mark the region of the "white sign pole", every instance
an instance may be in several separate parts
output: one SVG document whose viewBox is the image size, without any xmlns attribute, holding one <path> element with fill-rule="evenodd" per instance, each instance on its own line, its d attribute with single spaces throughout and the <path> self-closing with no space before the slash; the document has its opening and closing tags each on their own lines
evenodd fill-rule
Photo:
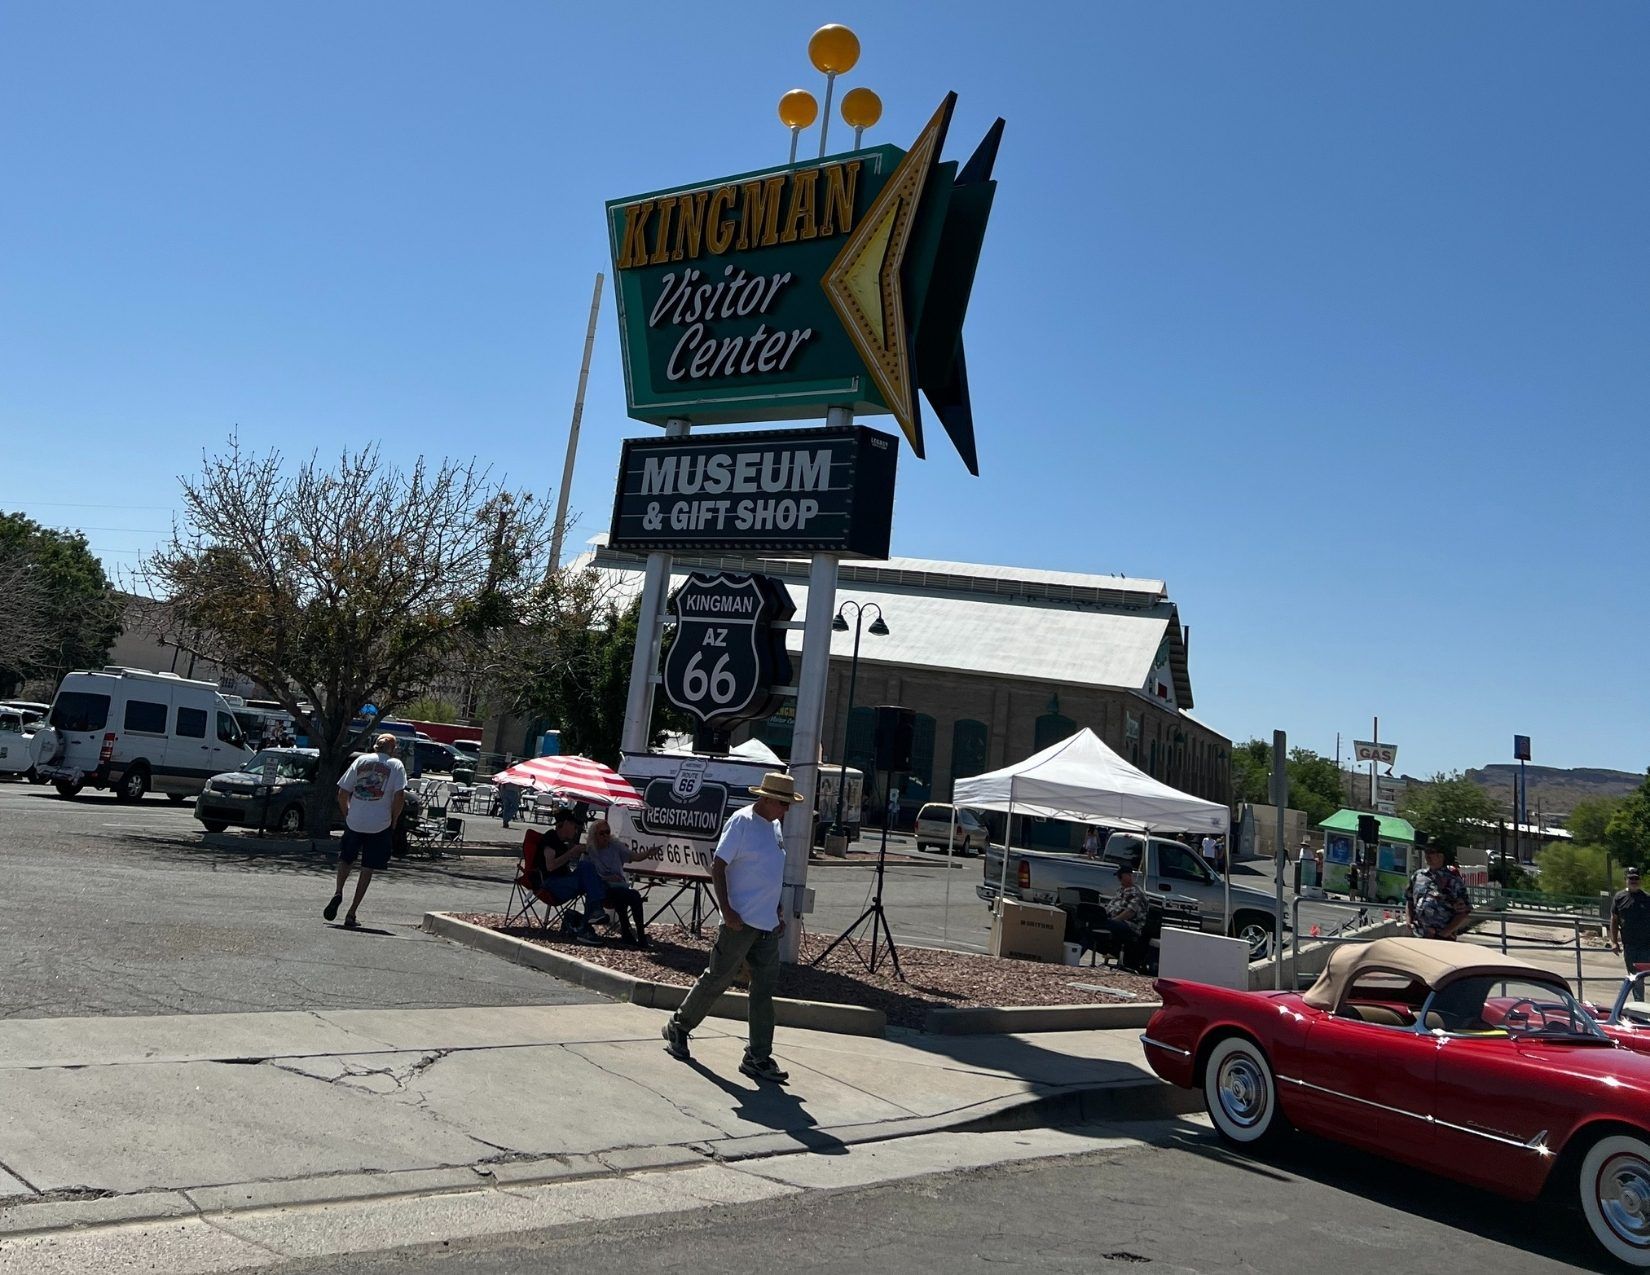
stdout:
<svg viewBox="0 0 1650 1275">
<path fill-rule="evenodd" d="M 648 750 L 654 698 L 654 679 L 658 672 L 662 617 L 670 586 L 672 554 L 656 551 L 648 554 L 645 571 L 621 745 L 623 752 L 644 753 Z M 686 420 L 673 418 L 665 423 L 666 436 L 680 437 L 688 434 L 692 425 Z"/>
<path fill-rule="evenodd" d="M 812 557 L 803 633 L 803 654 L 798 683 L 789 769 L 801 799 L 784 819 L 786 907 L 786 929 L 781 941 L 781 960 L 795 964 L 800 953 L 800 917 L 815 826 L 824 706 L 829 668 L 832 622 L 835 612 L 837 558 L 820 552 Z"/>
<path fill-rule="evenodd" d="M 836 611 L 837 556 L 818 552 L 812 557 L 803 632 L 803 653 L 798 681 L 789 769 L 801 799 L 784 820 L 785 864 L 786 931 L 781 940 L 781 960 L 796 964 L 800 950 L 800 920 L 816 818 L 816 803 L 822 747 L 823 718 L 829 671 L 833 619 Z M 830 408 L 827 414 L 827 426 L 847 426 L 853 423 L 851 408 Z"/>
</svg>

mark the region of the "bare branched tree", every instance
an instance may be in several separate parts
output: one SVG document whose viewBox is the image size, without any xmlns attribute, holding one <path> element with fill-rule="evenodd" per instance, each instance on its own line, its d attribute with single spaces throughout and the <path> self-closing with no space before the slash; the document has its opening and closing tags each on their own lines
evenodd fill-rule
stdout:
<svg viewBox="0 0 1650 1275">
<path fill-rule="evenodd" d="M 37 563 L 25 550 L 0 546 L 0 668 L 23 671 L 37 665 L 52 649 L 54 633 L 50 618 L 49 593 Z M 1 683 L 0 692 L 9 692 L 10 688 Z M 11 679 L 0 676 L 0 683 Z"/>
<path fill-rule="evenodd" d="M 263 683 L 321 752 L 318 780 L 308 813 L 311 830 L 330 824 L 334 786 L 352 747 L 351 720 L 368 704 L 383 718 L 459 661 L 471 662 L 493 634 L 509 627 L 545 574 L 550 522 L 547 503 L 506 490 L 472 462 L 417 463 L 407 472 L 385 463 L 375 447 L 345 455 L 331 468 L 312 457 L 291 470 L 278 453 L 250 454 L 233 438 L 224 454 L 206 456 L 200 477 L 183 479 L 184 521 L 139 570 L 151 594 L 165 603 L 161 619 L 179 645 Z"/>
</svg>

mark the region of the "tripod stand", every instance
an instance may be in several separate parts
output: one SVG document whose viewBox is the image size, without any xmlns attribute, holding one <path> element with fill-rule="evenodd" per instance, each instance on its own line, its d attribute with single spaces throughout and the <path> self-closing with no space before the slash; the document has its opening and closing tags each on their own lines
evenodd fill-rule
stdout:
<svg viewBox="0 0 1650 1275">
<path fill-rule="evenodd" d="M 876 974 L 879 958 L 879 939 L 886 940 L 886 953 L 892 962 L 896 979 L 904 981 L 898 953 L 882 902 L 888 831 L 888 825 L 893 819 L 885 816 L 876 868 L 872 901 L 862 914 L 811 963 L 811 967 L 817 967 L 827 959 L 836 948 L 846 942 L 871 974 Z M 869 920 L 871 924 L 869 958 L 864 954 L 852 937 Z M 890 785 L 892 772 L 886 772 Z"/>
</svg>

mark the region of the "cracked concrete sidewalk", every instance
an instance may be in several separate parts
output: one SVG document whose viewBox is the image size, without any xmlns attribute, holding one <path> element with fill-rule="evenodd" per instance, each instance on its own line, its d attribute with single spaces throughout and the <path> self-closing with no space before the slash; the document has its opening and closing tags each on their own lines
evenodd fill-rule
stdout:
<svg viewBox="0 0 1650 1275">
<path fill-rule="evenodd" d="M 463 1189 L 478 1183 L 534 1182 L 741 1160 L 803 1150 L 833 1154 L 852 1144 L 1008 1119 L 1023 1104 L 1109 1095 L 1161 1117 L 1174 1094 L 1146 1072 L 1134 1031 L 1053 1033 L 1027 1036 L 862 1038 L 780 1028 L 774 1051 L 793 1076 L 788 1087 L 760 1085 L 738 1074 L 743 1024 L 710 1019 L 693 1037 L 694 1062 L 678 1063 L 661 1049 L 662 1011 L 619 1004 L 430 1010 L 342 1011 L 0 1022 L 0 1238 L 79 1225 Z"/>
</svg>

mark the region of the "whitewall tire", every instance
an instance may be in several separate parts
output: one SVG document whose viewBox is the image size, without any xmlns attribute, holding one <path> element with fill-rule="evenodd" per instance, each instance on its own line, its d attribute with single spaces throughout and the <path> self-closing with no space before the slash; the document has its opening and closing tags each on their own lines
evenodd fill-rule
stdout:
<svg viewBox="0 0 1650 1275">
<path fill-rule="evenodd" d="M 1231 1036 L 1219 1041 L 1207 1060 L 1203 1084 L 1205 1101 L 1214 1128 L 1222 1139 L 1235 1145 L 1254 1147 L 1270 1141 L 1286 1126 L 1278 1107 L 1276 1082 L 1268 1060 L 1260 1047 L 1246 1037 Z"/>
<path fill-rule="evenodd" d="M 1650 1142 L 1642 1137 L 1622 1134 L 1603 1137 L 1588 1150 L 1578 1172 L 1578 1192 L 1583 1215 L 1596 1241 L 1615 1258 L 1634 1268 L 1650 1268 Z"/>
</svg>

